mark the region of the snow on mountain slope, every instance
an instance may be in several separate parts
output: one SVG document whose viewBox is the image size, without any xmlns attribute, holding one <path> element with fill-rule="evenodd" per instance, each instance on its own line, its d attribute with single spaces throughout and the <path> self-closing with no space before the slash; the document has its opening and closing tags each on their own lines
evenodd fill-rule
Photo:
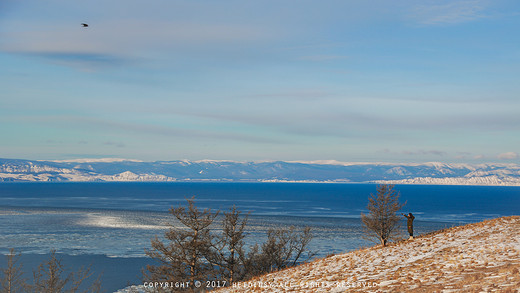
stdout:
<svg viewBox="0 0 520 293">
<path fill-rule="evenodd" d="M 520 179 L 511 177 L 501 177 L 494 175 L 481 177 L 477 176 L 473 177 L 467 177 L 469 176 L 461 177 L 433 178 L 431 177 L 419 177 L 410 179 L 394 180 L 375 180 L 374 183 L 387 184 L 405 184 L 438 185 L 485 185 L 508 186 L 520 186 Z"/>
<path fill-rule="evenodd" d="M 58 161 L 37 161 L 6 159 L 0 159 L 0 181 L 229 181 L 252 182 L 337 182 L 411 184 L 503 185 L 520 185 L 520 166 L 515 164 L 481 164 L 477 165 L 461 164 L 430 163 L 418 164 L 364 163 L 348 163 L 333 161 L 295 162 L 241 162 L 208 160 L 192 161 L 183 160 L 173 161 L 144 162 L 135 160 L 109 159 Z"/>
</svg>

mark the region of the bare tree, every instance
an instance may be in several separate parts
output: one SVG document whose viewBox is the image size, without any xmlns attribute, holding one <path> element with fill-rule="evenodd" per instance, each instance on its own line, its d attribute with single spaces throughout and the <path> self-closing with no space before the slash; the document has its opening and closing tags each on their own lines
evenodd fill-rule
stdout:
<svg viewBox="0 0 520 293">
<path fill-rule="evenodd" d="M 298 232 L 295 227 L 272 229 L 268 230 L 267 241 L 260 246 L 256 244 L 246 252 L 244 241 L 248 216 L 242 217 L 240 212 L 233 206 L 222 218 L 221 234 L 211 233 L 210 227 L 214 222 L 219 212 L 213 213 L 208 208 L 201 212 L 195 207 L 193 198 L 188 200 L 188 208 L 180 207 L 170 209 L 170 213 L 174 215 L 184 227 L 180 228 L 172 227 L 165 233 L 166 243 L 156 237 L 151 242 L 151 250 L 146 251 L 147 255 L 159 262 L 159 265 L 148 265 L 143 273 L 145 279 L 156 282 L 189 281 L 192 285 L 196 281 L 227 281 L 222 286 L 267 272 L 293 266 L 301 261 L 310 259 L 314 254 L 309 252 L 308 245 L 312 238 L 311 229 L 307 227 Z"/>
<path fill-rule="evenodd" d="M 68 292 L 72 293 L 81 292 L 99 292 L 100 286 L 99 278 L 90 286 L 92 287 L 80 291 L 80 287 L 84 281 L 92 275 L 90 272 L 90 268 L 82 268 L 75 272 L 71 272 L 68 274 L 64 275 L 65 269 L 61 262 L 61 260 L 56 257 L 56 251 L 53 250 L 49 260 L 40 264 L 37 270 L 33 272 L 34 279 L 34 283 L 31 287 L 31 292 L 52 293 L 57 293 Z"/>
<path fill-rule="evenodd" d="M 242 279 L 248 279 L 258 275 L 262 274 L 262 270 L 259 264 L 261 259 L 261 255 L 259 245 L 255 244 L 254 246 L 249 247 L 248 251 L 242 250 L 239 255 L 240 260 L 244 270 L 244 275 Z"/>
<path fill-rule="evenodd" d="M 14 249 L 12 247 L 7 256 L 7 267 L 2 269 L 3 277 L 0 281 L 0 288 L 2 293 L 9 293 L 24 292 L 27 287 L 26 281 L 23 277 L 22 265 L 18 263 L 21 255 L 20 253 L 16 254 Z"/>
<path fill-rule="evenodd" d="M 245 229 L 248 219 L 248 215 L 242 218 L 241 217 L 241 212 L 237 210 L 234 205 L 229 212 L 224 212 L 224 216 L 222 222 L 222 233 L 220 237 L 216 237 L 213 246 L 214 250 L 213 257 L 213 263 L 220 268 L 220 274 L 230 285 L 234 282 L 242 280 L 246 274 L 245 268 L 242 262 L 244 260 L 240 257 L 244 255 L 244 247 Z"/>
<path fill-rule="evenodd" d="M 366 238 L 373 240 L 375 237 L 384 247 L 389 240 L 398 234 L 399 221 L 400 219 L 397 213 L 406 203 L 400 205 L 399 201 L 400 193 L 394 190 L 394 185 L 388 185 L 385 184 L 377 186 L 377 193 L 370 195 L 367 207 L 370 213 L 366 214 L 361 213 L 361 219 L 366 231 Z"/>
<path fill-rule="evenodd" d="M 308 250 L 308 245 L 313 238 L 310 227 L 306 227 L 300 232 L 296 231 L 295 226 L 273 229 L 269 229 L 267 233 L 267 238 L 266 242 L 262 244 L 259 254 L 254 257 L 253 265 L 255 266 L 254 275 L 282 269 L 296 265 L 300 261 L 306 261 L 313 257 L 315 253 Z"/>
<path fill-rule="evenodd" d="M 185 227 L 177 228 L 172 225 L 169 230 L 165 233 L 165 238 L 170 242 L 164 243 L 156 237 L 151 242 L 151 250 L 147 250 L 146 254 L 159 262 L 159 265 L 148 265 L 146 268 L 148 272 L 144 272 L 145 278 L 156 281 L 188 281 L 192 284 L 197 280 L 208 280 L 214 269 L 208 259 L 211 252 L 212 242 L 213 235 L 210 232 L 210 227 L 218 213 L 212 214 L 210 209 L 206 209 L 202 212 L 197 209 L 194 204 L 194 198 L 187 200 L 188 204 L 188 208 L 180 206 L 176 208 L 170 208 L 170 213 Z"/>
</svg>

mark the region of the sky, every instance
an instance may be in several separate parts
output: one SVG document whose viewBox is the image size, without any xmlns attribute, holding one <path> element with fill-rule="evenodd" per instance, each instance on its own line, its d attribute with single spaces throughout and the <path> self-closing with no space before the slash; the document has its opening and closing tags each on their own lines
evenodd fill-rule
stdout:
<svg viewBox="0 0 520 293">
<path fill-rule="evenodd" d="M 392 1 L 304 0 L 198 0 L 110 1 L 30 0 L 0 0 L 0 157 L 48 160 L 90 158 L 124 158 L 151 161 L 159 160 L 202 159 L 249 161 L 281 160 L 288 161 L 334 160 L 352 162 L 401 162 L 520 163 L 520 3 L 515 0 Z"/>
</svg>

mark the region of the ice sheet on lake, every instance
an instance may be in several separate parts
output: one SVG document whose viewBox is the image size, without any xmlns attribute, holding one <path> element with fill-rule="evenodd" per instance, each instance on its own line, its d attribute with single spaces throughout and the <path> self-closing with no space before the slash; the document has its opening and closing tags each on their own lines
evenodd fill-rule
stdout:
<svg viewBox="0 0 520 293">
<path fill-rule="evenodd" d="M 180 228 L 178 223 L 171 214 L 164 212 L 122 211 L 103 210 L 12 208 L 0 208 L 0 253 L 6 254 L 10 248 L 14 248 L 23 253 L 32 253 L 43 254 L 48 253 L 52 250 L 70 255 L 89 254 L 100 254 L 112 257 L 145 257 L 145 249 L 150 249 L 150 240 L 156 236 L 161 239 L 171 223 Z M 246 231 L 246 247 L 265 241 L 267 229 L 294 226 L 299 230 L 306 226 L 311 226 L 314 237 L 310 249 L 318 252 L 317 257 L 325 256 L 330 253 L 336 253 L 356 249 L 369 243 L 361 238 L 362 232 L 360 219 L 341 218 L 274 216 L 250 215 Z M 427 222 L 416 222 L 417 234 L 447 227 L 445 223 L 432 224 Z M 218 234 L 218 228 L 221 218 L 217 218 L 213 227 Z"/>
<path fill-rule="evenodd" d="M 156 224 L 145 224 L 130 220 L 130 219 L 118 216 L 110 216 L 98 213 L 90 213 L 85 215 L 85 217 L 77 222 L 78 225 L 83 226 L 106 228 L 134 229 L 153 230 L 164 230 L 170 227 L 166 225 Z"/>
</svg>

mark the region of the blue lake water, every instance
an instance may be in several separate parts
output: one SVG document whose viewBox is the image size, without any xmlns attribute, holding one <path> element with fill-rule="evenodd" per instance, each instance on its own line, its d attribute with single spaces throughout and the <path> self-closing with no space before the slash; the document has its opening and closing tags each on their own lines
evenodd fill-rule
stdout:
<svg viewBox="0 0 520 293">
<path fill-rule="evenodd" d="M 0 252 L 5 253 L 11 246 L 30 253 L 46 253 L 51 249 L 70 254 L 103 254 L 115 257 L 127 257 L 144 256 L 144 249 L 149 247 L 150 238 L 156 235 L 162 235 L 168 223 L 174 223 L 168 212 L 169 207 L 185 203 L 185 199 L 195 196 L 198 207 L 225 210 L 235 204 L 242 212 L 250 212 L 249 239 L 251 243 L 258 241 L 269 227 L 288 225 L 313 227 L 315 237 L 313 247 L 321 256 L 333 252 L 352 250 L 369 243 L 361 238 L 360 212 L 364 212 L 369 195 L 376 192 L 376 184 L 303 184 L 281 183 L 2 183 L 0 187 L 0 219 L 2 223 L 0 230 Z M 416 228 L 418 233 L 431 231 L 455 224 L 478 221 L 483 219 L 518 214 L 520 206 L 520 187 L 401 185 L 394 188 L 400 192 L 402 202 L 407 202 L 402 212 L 413 212 L 416 216 Z"/>
<path fill-rule="evenodd" d="M 358 218 L 361 211 L 365 211 L 368 195 L 376 192 L 376 184 L 323 184 L 261 183 L 1 183 L 0 188 L 0 206 L 8 207 L 72 208 L 158 212 L 167 211 L 173 205 L 183 204 L 186 198 L 196 197 L 197 205 L 202 208 L 225 209 L 234 204 L 242 211 L 250 211 L 255 215 L 277 215 L 311 217 L 316 216 Z M 520 204 L 520 187 L 457 186 L 412 185 L 401 185 L 394 188 L 400 192 L 402 202 L 408 202 L 403 210 L 410 210 L 421 216 L 424 220 L 453 221 L 475 221 L 496 216 L 517 214 Z"/>
<path fill-rule="evenodd" d="M 34 254 L 45 254 L 52 250 L 70 256 L 103 255 L 117 259 L 146 257 L 144 252 L 150 245 L 150 239 L 155 236 L 162 236 L 170 224 L 177 225 L 167 210 L 172 206 L 185 205 L 185 199 L 195 196 L 197 207 L 226 210 L 233 205 L 245 213 L 250 212 L 246 242 L 251 245 L 263 241 L 267 230 L 273 227 L 294 226 L 298 229 L 311 225 L 314 237 L 310 247 L 320 257 L 328 254 L 348 251 L 373 244 L 362 238 L 361 212 L 365 212 L 369 194 L 376 192 L 376 184 L 311 184 L 275 183 L 1 183 L 0 191 L 0 253 L 6 254 L 10 247 L 27 255 Z M 407 202 L 402 212 L 413 212 L 416 217 L 415 225 L 416 235 L 460 224 L 496 217 L 520 214 L 520 187 L 400 185 L 394 188 L 401 193 L 401 202 Z M 125 286 L 127 278 L 110 284 L 114 288 Z M 403 218 L 403 237 L 405 231 Z"/>
</svg>

